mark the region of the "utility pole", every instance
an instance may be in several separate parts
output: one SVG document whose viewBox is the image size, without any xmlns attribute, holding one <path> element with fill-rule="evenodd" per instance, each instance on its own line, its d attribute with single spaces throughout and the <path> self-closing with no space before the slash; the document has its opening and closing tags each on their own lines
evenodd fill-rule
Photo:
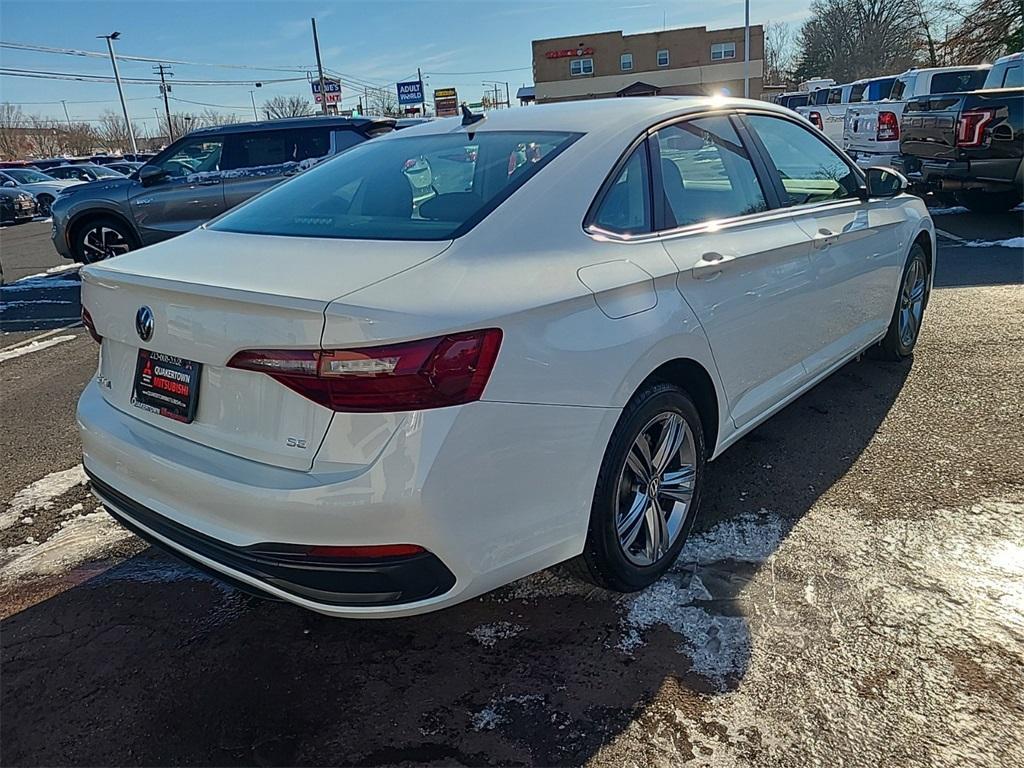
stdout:
<svg viewBox="0 0 1024 768">
<path fill-rule="evenodd" d="M 65 100 L 61 100 L 62 105 L 65 113 L 66 120 L 69 130 L 71 130 L 72 126 L 69 115 Z"/>
<path fill-rule="evenodd" d="M 130 139 L 133 154 L 138 154 L 137 145 L 132 124 L 129 117 L 120 77 L 113 46 L 113 41 L 120 37 L 120 32 L 116 31 L 108 35 L 101 35 L 96 38 L 106 39 L 114 73 L 116 83 L 127 129 Z"/>
<path fill-rule="evenodd" d="M 421 70 L 418 66 L 417 71 L 417 76 L 420 87 L 421 96 L 420 111 L 421 116 L 426 117 L 426 105 L 423 81 Z"/>
<path fill-rule="evenodd" d="M 750 90 L 749 86 L 750 74 L 750 21 L 749 0 L 745 0 L 745 19 L 744 42 L 744 98 L 750 98 Z"/>
<path fill-rule="evenodd" d="M 325 82 L 318 39 L 316 19 L 311 17 L 313 37 L 318 70 L 322 112 L 324 115 L 328 115 L 327 95 L 325 87 Z"/>
<path fill-rule="evenodd" d="M 259 117 L 255 101 L 254 94 L 255 91 L 251 89 L 250 93 L 254 115 L 254 119 L 259 122 Z"/>
<path fill-rule="evenodd" d="M 173 142 L 175 138 L 173 131 L 171 116 L 169 109 L 169 101 L 168 97 L 169 87 L 166 83 L 165 74 L 174 77 L 168 66 L 161 63 L 153 66 L 153 70 L 159 73 L 161 83 L 160 88 L 163 98 L 168 129 L 168 135 L 169 141 Z"/>
<path fill-rule="evenodd" d="M 510 95 L 509 84 L 506 80 L 505 84 L 506 94 L 506 108 L 510 108 L 511 104 L 510 103 Z"/>
</svg>

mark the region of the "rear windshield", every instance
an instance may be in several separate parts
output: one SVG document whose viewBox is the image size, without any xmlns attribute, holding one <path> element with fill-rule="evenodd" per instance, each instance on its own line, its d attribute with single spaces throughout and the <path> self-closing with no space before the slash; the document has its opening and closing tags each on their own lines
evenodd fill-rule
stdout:
<svg viewBox="0 0 1024 768">
<path fill-rule="evenodd" d="M 863 100 L 871 102 L 889 98 L 897 78 L 884 78 L 872 81 L 868 84 L 867 93 Z"/>
<path fill-rule="evenodd" d="M 273 235 L 356 239 L 405 240 L 446 240 L 467 232 L 581 134 L 558 132 L 461 132 L 402 137 L 363 143 L 279 186 L 221 217 L 209 228 L 221 231 Z"/>
<path fill-rule="evenodd" d="M 932 79 L 930 93 L 935 94 L 971 91 L 980 89 L 983 85 L 987 74 L 987 70 L 977 69 L 958 72 L 949 72 L 935 74 Z"/>
</svg>

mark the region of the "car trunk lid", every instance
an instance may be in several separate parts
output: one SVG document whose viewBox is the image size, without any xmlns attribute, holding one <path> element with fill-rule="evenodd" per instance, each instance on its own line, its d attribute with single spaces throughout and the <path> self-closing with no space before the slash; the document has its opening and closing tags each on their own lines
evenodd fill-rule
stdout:
<svg viewBox="0 0 1024 768">
<path fill-rule="evenodd" d="M 450 242 L 388 242 L 259 236 L 199 230 L 189 235 L 83 269 L 82 303 L 103 341 L 98 376 L 104 399 L 124 413 L 193 442 L 259 462 L 297 470 L 308 470 L 334 415 L 333 411 L 304 397 L 264 374 L 230 368 L 225 364 L 239 351 L 249 349 L 320 349 L 326 307 L 334 299 L 408 269 L 442 252 Z M 140 348 L 200 363 L 195 420 L 187 424 L 141 408 L 132 401 Z M 153 336 L 143 341 L 136 323 L 141 307 L 148 307 L 153 317 Z M 364 343 L 368 330 L 361 327 L 351 343 Z"/>
<path fill-rule="evenodd" d="M 957 121 L 965 98 L 958 94 L 940 94 L 920 97 L 909 100 L 905 106 L 901 128 L 901 151 L 906 154 L 928 159 L 949 160 L 955 159 L 957 153 L 956 146 Z"/>
</svg>

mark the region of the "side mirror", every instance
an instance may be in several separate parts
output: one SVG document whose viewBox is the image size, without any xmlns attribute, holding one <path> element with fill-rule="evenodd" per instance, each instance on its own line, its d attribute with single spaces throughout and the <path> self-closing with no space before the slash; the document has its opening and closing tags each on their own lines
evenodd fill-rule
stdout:
<svg viewBox="0 0 1024 768">
<path fill-rule="evenodd" d="M 908 190 L 909 182 L 902 174 L 890 167 L 872 167 L 866 170 L 867 184 L 867 196 L 871 198 L 892 198 Z"/>
<path fill-rule="evenodd" d="M 157 166 L 151 165 L 144 165 L 138 171 L 138 177 L 140 181 L 144 186 L 148 186 L 157 182 L 165 178 L 168 174 L 165 170 Z"/>
<path fill-rule="evenodd" d="M 3 182 L 2 186 L 6 188 L 11 188 L 16 187 L 16 186 L 15 182 L 8 180 L 7 180 Z"/>
</svg>

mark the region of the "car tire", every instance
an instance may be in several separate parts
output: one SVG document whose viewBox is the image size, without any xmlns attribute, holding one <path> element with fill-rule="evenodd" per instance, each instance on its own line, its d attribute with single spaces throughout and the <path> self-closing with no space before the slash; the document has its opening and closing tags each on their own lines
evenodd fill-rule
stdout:
<svg viewBox="0 0 1024 768">
<path fill-rule="evenodd" d="M 994 214 L 1001 213 L 1011 210 L 1022 202 L 1022 194 L 1015 191 L 1003 192 L 963 191 L 956 194 L 959 203 L 974 212 L 984 214 Z"/>
<path fill-rule="evenodd" d="M 655 383 L 642 388 L 626 406 L 609 441 L 596 484 L 584 552 L 566 565 L 570 573 L 603 588 L 627 593 L 643 589 L 661 577 L 674 563 L 688 536 L 697 514 L 706 461 L 703 428 L 699 414 L 691 398 L 680 388 L 668 383 Z M 674 446 L 679 443 L 674 449 L 658 451 L 669 443 Z M 635 467 L 649 461 L 639 472 Z"/>
<path fill-rule="evenodd" d="M 879 358 L 895 362 L 905 359 L 912 355 L 918 339 L 924 312 L 927 306 L 930 293 L 929 269 L 927 256 L 920 244 L 915 243 L 911 249 L 900 280 L 900 288 L 890 323 L 885 336 L 878 346 Z"/>
<path fill-rule="evenodd" d="M 84 264 L 91 263 L 125 253 L 138 247 L 138 243 L 134 235 L 124 223 L 112 217 L 96 217 L 87 220 L 75 226 L 72 241 L 72 252 L 75 260 Z"/>
<path fill-rule="evenodd" d="M 51 214 L 52 205 L 55 198 L 47 194 L 41 194 L 36 197 L 37 205 L 37 215 L 45 217 L 49 217 Z"/>
</svg>

